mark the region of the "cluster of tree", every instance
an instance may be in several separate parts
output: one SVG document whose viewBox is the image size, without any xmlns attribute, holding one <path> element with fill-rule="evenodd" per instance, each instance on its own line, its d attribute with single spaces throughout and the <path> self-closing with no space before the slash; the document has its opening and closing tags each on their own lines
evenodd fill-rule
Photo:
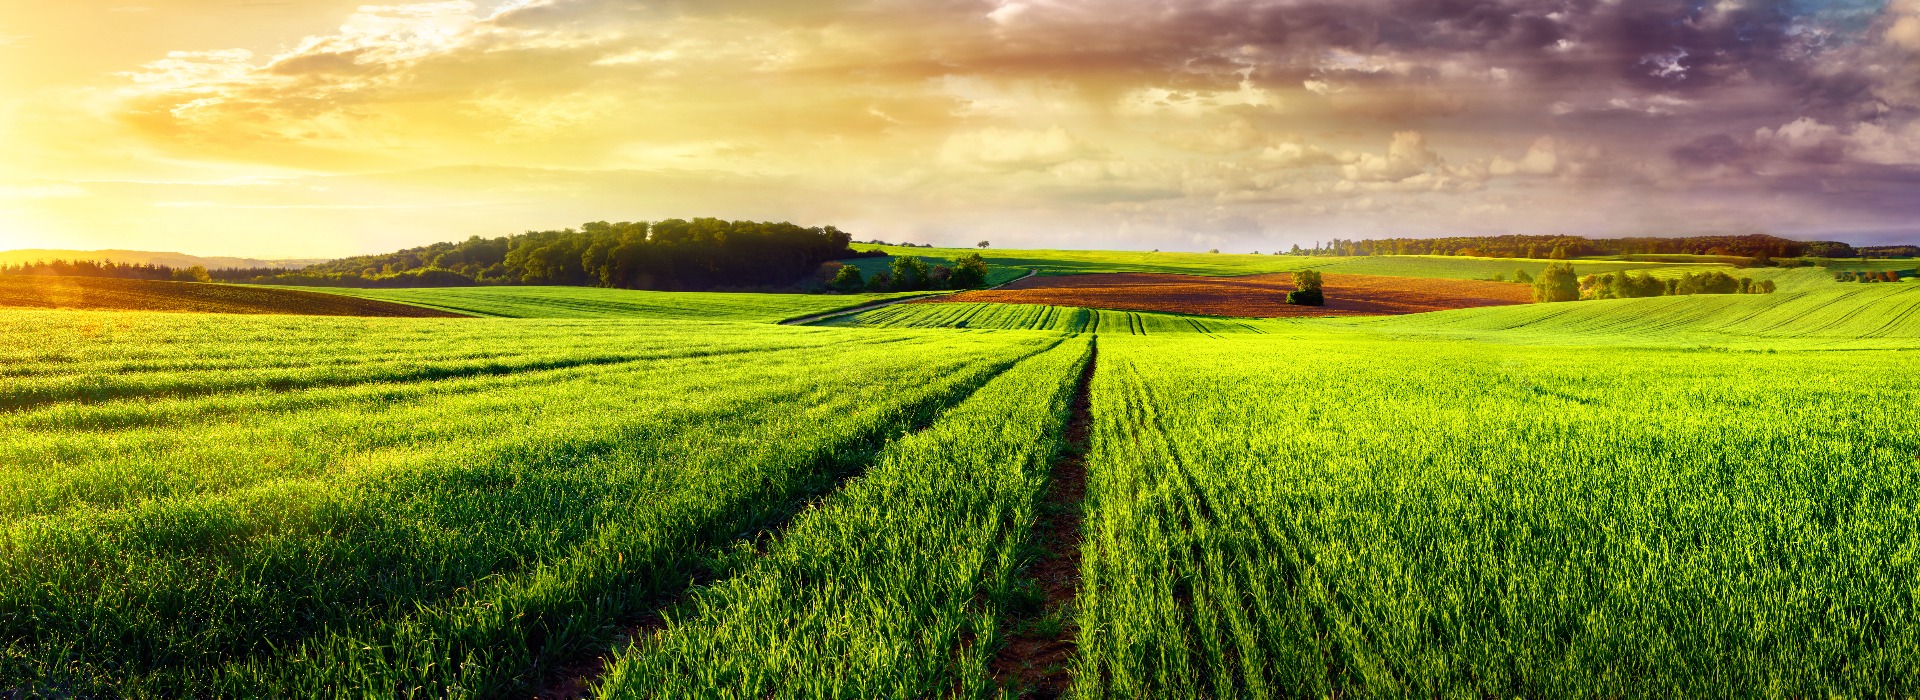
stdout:
<svg viewBox="0 0 1920 700">
<path fill-rule="evenodd" d="M 1841 282 L 1899 282 L 1902 278 L 1898 271 L 1887 270 L 1889 271 L 1845 271 L 1835 273 L 1834 280 Z"/>
<path fill-rule="evenodd" d="M 1773 280 L 1755 280 L 1749 277 L 1735 277 L 1723 271 L 1688 272 L 1673 278 L 1657 278 L 1645 271 L 1634 273 L 1620 272 L 1580 277 L 1569 262 L 1551 265 L 1532 280 L 1535 302 L 1554 302 L 1599 299 L 1616 299 L 1705 294 L 1772 294 L 1777 287 Z M 1527 275 L 1522 269 L 1517 276 L 1523 278 Z"/>
<path fill-rule="evenodd" d="M 980 254 L 969 254 L 956 261 L 954 265 L 929 265 L 919 258 L 910 256 L 893 257 L 887 270 L 865 278 L 859 268 L 851 265 L 840 265 L 833 273 L 827 286 L 834 290 L 847 293 L 864 292 L 895 292 L 952 289 L 970 289 L 984 286 L 989 268 Z"/>
<path fill-rule="evenodd" d="M 857 243 L 886 246 L 916 248 L 934 248 L 935 246 L 931 244 L 918 244 L 909 242 L 891 243 L 876 238 L 871 240 L 863 241 L 857 241 Z M 987 246 L 982 245 L 983 248 Z"/>
<path fill-rule="evenodd" d="M 65 260 L 51 260 L 0 266 L 0 275 L 101 277 L 106 278 L 197 282 L 205 282 L 236 272 L 228 270 L 218 270 L 211 273 L 204 267 L 198 265 L 186 268 L 175 268 L 163 265 L 122 263 L 86 260 L 69 261 Z"/>
<path fill-rule="evenodd" d="M 1760 234 L 1738 236 L 1703 236 L 1672 238 L 1646 237 L 1599 239 L 1561 235 L 1513 235 L 1433 238 L 1398 238 L 1371 240 L 1334 240 L 1324 245 L 1318 242 L 1310 249 L 1294 245 L 1289 254 L 1324 256 L 1410 255 L 1438 255 L 1543 259 L 1569 259 L 1586 256 L 1611 255 L 1709 255 L 1754 258 L 1787 258 L 1807 256 L 1834 258 L 1864 256 L 1869 251 L 1894 251 L 1907 249 L 1913 246 L 1895 246 L 1857 249 L 1845 243 L 1826 241 L 1804 242 Z"/>
<path fill-rule="evenodd" d="M 533 232 L 491 239 L 475 236 L 461 242 L 447 242 L 380 255 L 347 258 L 249 281 L 292 284 L 355 286 L 569 285 L 658 290 L 769 289 L 790 287 L 827 261 L 885 253 L 857 253 L 848 247 L 852 237 L 833 227 L 804 228 L 790 223 L 767 223 L 700 218 L 691 220 L 672 219 L 655 222 L 589 223 L 576 230 Z"/>
<path fill-rule="evenodd" d="M 1864 246 L 1856 248 L 1857 254 L 1863 257 L 1884 258 L 1907 258 L 1920 257 L 1920 246 L 1912 245 L 1894 245 L 1890 246 Z M 1848 257 L 1846 256 L 1834 256 L 1838 257 Z"/>
<path fill-rule="evenodd" d="M 1290 273 L 1296 290 L 1288 293 L 1286 297 L 1286 303 L 1294 305 L 1302 305 L 1321 306 L 1325 303 L 1321 273 L 1314 270 L 1303 270 Z"/>
</svg>

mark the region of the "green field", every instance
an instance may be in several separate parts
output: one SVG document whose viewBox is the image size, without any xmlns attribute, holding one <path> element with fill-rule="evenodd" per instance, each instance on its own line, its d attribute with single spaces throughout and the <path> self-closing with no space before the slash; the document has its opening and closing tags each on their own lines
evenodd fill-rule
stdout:
<svg viewBox="0 0 1920 700">
<path fill-rule="evenodd" d="M 1307 269 L 1336 273 L 1455 279 L 1486 279 L 1498 274 L 1511 278 L 1516 270 L 1523 269 L 1535 276 L 1554 261 L 1525 259 L 1434 256 L 1314 257 L 1221 253 L 1049 250 L 987 250 L 910 248 L 894 246 L 857 246 L 862 250 L 881 250 L 893 255 L 911 255 L 931 260 L 946 260 L 971 253 L 980 253 L 990 266 L 1034 270 L 1041 275 L 1062 275 L 1129 272 L 1221 276 L 1279 273 Z M 1690 269 L 1729 269 L 1726 265 L 1619 261 L 1572 261 L 1581 274 L 1678 267 Z M 883 269 L 885 258 L 859 260 L 862 265 Z"/>
<path fill-rule="evenodd" d="M 1441 697 L 1908 697 L 1920 684 L 1920 376 L 1920 286 L 1835 283 L 1824 270 L 1765 270 L 1781 292 L 1492 307 L 1396 317 L 1254 321 L 1029 305 L 898 304 L 797 327 L 776 322 L 864 304 L 884 297 L 673 293 L 541 287 L 328 291 L 500 318 L 341 318 L 6 310 L 0 320 L 0 697 L 522 698 L 570 688 L 605 698 L 1022 697 L 1048 677 L 1078 698 Z M 1240 275 L 1213 260 L 1344 265 L 1406 275 L 1469 276 L 1503 261 L 1170 254 L 1170 270 Z M 1156 253 L 1048 257 L 1047 270 L 1140 264 Z M 1052 640 L 1064 656 L 1032 654 L 1033 639 Z"/>
<path fill-rule="evenodd" d="M 1263 322 L 1177 314 L 1137 312 L 1040 305 L 973 303 L 909 304 L 892 305 L 873 310 L 828 319 L 815 325 L 855 328 L 935 328 L 993 330 L 1036 330 L 1069 333 L 1112 333 L 1135 334 L 1164 333 L 1263 333 Z"/>
<path fill-rule="evenodd" d="M 690 292 L 668 292 L 560 286 L 506 286 L 397 289 L 312 288 L 306 290 L 407 304 L 481 317 L 569 319 L 638 318 L 765 322 L 782 321 L 826 313 L 920 293 L 832 295 Z"/>
</svg>

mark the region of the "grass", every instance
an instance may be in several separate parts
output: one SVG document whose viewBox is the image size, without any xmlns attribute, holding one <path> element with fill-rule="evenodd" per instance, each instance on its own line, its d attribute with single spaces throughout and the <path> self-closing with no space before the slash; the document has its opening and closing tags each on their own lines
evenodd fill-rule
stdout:
<svg viewBox="0 0 1920 700">
<path fill-rule="evenodd" d="M 0 697 L 527 697 L 592 674 L 577 662 L 606 652 L 613 663 L 593 691 L 603 697 L 1005 697 L 987 667 L 1012 633 L 1075 634 L 1075 698 L 1909 696 L 1920 692 L 1920 409 L 1910 350 L 1920 349 L 1920 286 L 1833 283 L 1823 270 L 1753 270 L 1781 285 L 1779 294 L 1677 297 L 1482 308 L 1386 318 L 1255 321 L 1030 305 L 900 304 L 801 327 L 769 323 L 883 297 L 655 293 L 553 288 L 354 290 L 478 313 L 579 318 L 386 319 L 0 310 Z M 1076 604 L 1017 624 L 1037 593 L 1019 571 L 1035 557 L 1034 527 L 1070 398 L 1097 335 L 1085 503 Z M 1432 275 L 1475 274 L 1455 258 L 1312 260 Z"/>
<path fill-rule="evenodd" d="M 522 287 L 389 288 L 385 289 L 313 288 L 309 291 L 405 304 L 474 316 L 512 318 L 587 319 L 629 318 L 777 322 L 841 310 L 917 293 L 828 295 L 703 292 L 663 292 L 582 287 Z"/>
<path fill-rule="evenodd" d="M 1077 698 L 1905 696 L 1920 691 L 1920 618 L 1913 581 L 1920 576 L 1920 435 L 1910 352 L 1726 354 L 1611 348 L 1550 348 L 1328 332 L 1307 340 L 1270 336 L 1103 338 L 1094 402 L 1075 694 Z"/>
<path fill-rule="evenodd" d="M 900 304 L 823 321 L 820 325 L 859 328 L 939 328 L 993 330 L 1033 330 L 1069 333 L 1264 333 L 1262 322 L 1191 315 L 1106 310 L 1042 305 L 977 303 L 943 303 L 939 304 Z"/>
<path fill-rule="evenodd" d="M 1815 291 L 1784 291 L 1769 295 L 1708 295 L 1498 307 L 1351 321 L 1352 325 L 1386 333 L 1437 335 L 1492 342 L 1600 346 L 1701 346 L 1760 349 L 1908 348 L 1920 344 L 1920 288 L 1902 284 L 1828 284 Z"/>
<path fill-rule="evenodd" d="M 793 502 L 864 466 L 869 448 L 929 420 L 1004 368 L 1055 342 L 1042 337 L 862 333 L 733 324 L 458 321 L 466 337 L 445 337 L 409 322 L 238 321 L 229 335 L 186 335 L 158 316 L 39 314 L 10 318 L 6 348 L 31 347 L 45 337 L 66 339 L 9 370 L 12 380 L 50 380 L 0 421 L 8 497 L 0 522 L 0 678 L 82 694 L 140 697 L 382 694 L 492 697 L 535 685 L 552 659 L 606 641 L 614 624 L 688 584 L 704 553 L 776 519 Z M 394 376 L 410 357 L 460 355 L 478 345 L 515 348 L 522 356 L 470 360 L 498 365 L 545 357 L 510 371 Z M 79 359 L 128 367 L 110 392 L 56 392 Z M 349 364 L 319 341 L 349 331 L 390 363 Z M 285 348 L 265 377 L 248 382 L 247 344 Z M 276 391 L 287 370 L 336 380 Z M 96 323 L 115 328 L 81 341 Z"/>
<path fill-rule="evenodd" d="M 751 697 L 756 698 L 919 697 L 936 688 L 953 688 L 956 695 L 980 697 L 992 690 L 985 668 L 998 643 L 997 620 L 1015 596 L 1011 590 L 1073 392 L 1090 347 L 1085 339 L 1072 339 L 1003 373 L 924 431 L 889 445 L 870 472 L 850 483 L 823 506 L 803 514 L 790 531 L 732 577 L 700 592 L 664 630 L 633 643 L 616 663 L 600 695 L 607 698 Z"/>
<path fill-rule="evenodd" d="M 1048 250 L 987 250 L 906 248 L 894 246 L 860 246 L 861 250 L 874 249 L 894 254 L 946 259 L 978 251 L 990 265 L 1036 270 L 1040 275 L 1061 275 L 1127 272 L 1222 276 L 1278 273 L 1307 269 L 1338 273 L 1456 279 L 1487 279 L 1497 274 L 1511 278 L 1516 269 L 1524 269 L 1535 276 L 1553 261 L 1521 259 L 1426 256 L 1316 257 L 1222 253 Z M 1582 273 L 1674 267 L 1673 263 L 1615 261 L 1573 261 Z"/>
</svg>

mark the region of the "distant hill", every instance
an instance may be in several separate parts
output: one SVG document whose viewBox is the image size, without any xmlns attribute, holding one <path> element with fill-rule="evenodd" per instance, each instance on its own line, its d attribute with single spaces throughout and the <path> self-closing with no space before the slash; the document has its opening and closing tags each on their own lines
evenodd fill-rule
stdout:
<svg viewBox="0 0 1920 700">
<path fill-rule="evenodd" d="M 98 310 L 382 317 L 460 317 L 464 314 L 400 303 L 297 290 L 268 287 L 127 279 L 79 277 L 12 276 L 0 278 L 0 308 Z"/>
<path fill-rule="evenodd" d="M 242 268 L 271 268 L 296 269 L 328 261 L 328 259 L 285 259 L 275 260 L 214 256 L 198 256 L 179 253 L 124 250 L 99 250 L 91 251 L 36 249 L 0 251 L 0 265 L 13 265 L 43 261 L 60 260 L 75 261 L 82 260 L 105 261 L 109 260 L 120 263 L 163 266 L 173 268 L 188 268 L 198 265 L 209 269 Z"/>
</svg>

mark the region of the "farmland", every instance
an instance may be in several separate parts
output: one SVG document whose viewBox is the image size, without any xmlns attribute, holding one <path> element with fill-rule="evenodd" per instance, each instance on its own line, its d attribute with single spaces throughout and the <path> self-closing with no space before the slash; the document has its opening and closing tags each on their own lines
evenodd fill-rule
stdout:
<svg viewBox="0 0 1920 700">
<path fill-rule="evenodd" d="M 829 296 L 798 294 L 750 294 L 711 292 L 667 292 L 558 286 L 508 287 L 470 287 L 381 289 L 317 288 L 309 290 L 378 301 L 419 306 L 469 316 L 516 318 L 590 319 L 601 318 L 638 318 L 772 322 L 821 314 L 913 294 L 865 294 Z"/>
<path fill-rule="evenodd" d="M 1255 275 L 1225 278 L 1133 273 L 1108 274 L 1026 278 L 997 290 L 971 291 L 927 300 L 931 302 L 1034 304 L 1231 317 L 1338 316 L 1408 314 L 1459 308 L 1521 304 L 1532 302 L 1531 288 L 1517 283 L 1331 274 L 1324 276 L 1328 300 L 1325 306 L 1287 305 L 1284 295 L 1295 288 L 1290 274 Z"/>
<path fill-rule="evenodd" d="M 1483 280 L 1498 275 L 1512 276 L 1517 269 L 1537 276 L 1551 260 L 1441 256 L 1412 256 L 1310 257 L 1229 253 L 989 249 L 985 250 L 912 248 L 893 246 L 855 246 L 860 249 L 943 260 L 979 252 L 991 267 L 1032 269 L 1042 276 L 1114 273 L 1141 273 L 1210 276 L 1233 276 L 1282 273 L 1311 268 L 1329 273 L 1402 277 Z M 1677 267 L 1726 269 L 1725 265 L 1605 260 L 1575 260 L 1583 274 Z"/>
<path fill-rule="evenodd" d="M 599 697 L 608 698 L 1017 697 L 1378 697 L 1911 696 L 1920 677 L 1920 407 L 1910 351 L 1920 347 L 1920 286 L 1836 283 L 1822 270 L 1751 270 L 1780 283 L 1780 293 L 1507 305 L 1378 316 L 1249 319 L 1060 303 L 904 302 L 794 326 L 779 323 L 899 297 L 697 294 L 549 287 L 337 290 L 343 303 L 387 302 L 461 318 L 356 318 L 11 309 L 0 320 L 0 697 Z M 1450 258 L 1309 259 L 1329 284 L 1385 270 L 1420 274 L 1369 283 L 1383 290 L 1514 289 Z M 1239 256 L 1191 254 L 1143 275 L 1272 273 L 1202 263 Z M 1071 264 L 1126 266 L 1153 254 L 1115 253 Z M 1073 279 L 1031 277 L 1040 292 Z"/>
<path fill-rule="evenodd" d="M 457 314 L 404 304 L 287 289 L 161 281 L 76 277 L 0 276 L 0 309 L 13 308 L 140 311 L 211 313 L 394 317 L 438 317 Z"/>
</svg>

